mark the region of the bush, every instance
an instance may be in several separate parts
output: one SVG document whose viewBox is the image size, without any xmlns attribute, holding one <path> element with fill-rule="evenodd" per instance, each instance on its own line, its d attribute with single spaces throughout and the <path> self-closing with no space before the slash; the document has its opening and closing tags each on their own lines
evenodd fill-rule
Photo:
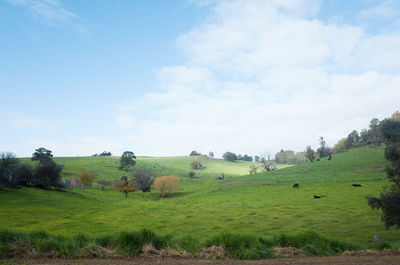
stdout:
<svg viewBox="0 0 400 265">
<path fill-rule="evenodd" d="M 159 193 L 160 197 L 164 198 L 171 194 L 171 193 L 175 192 L 179 190 L 179 178 L 174 176 L 161 176 L 163 177 L 156 178 L 154 182 L 154 187 L 155 191 Z"/>
<path fill-rule="evenodd" d="M 190 171 L 189 174 L 190 178 L 193 178 L 195 174 L 195 172 L 194 171 Z"/>
<path fill-rule="evenodd" d="M 202 165 L 199 161 L 195 160 L 191 162 L 191 165 L 192 169 L 201 169 Z"/>
</svg>

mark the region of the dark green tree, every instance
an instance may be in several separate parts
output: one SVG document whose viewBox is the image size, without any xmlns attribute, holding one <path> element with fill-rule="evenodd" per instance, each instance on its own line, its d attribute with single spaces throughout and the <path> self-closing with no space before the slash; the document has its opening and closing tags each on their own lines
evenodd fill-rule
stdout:
<svg viewBox="0 0 400 265">
<path fill-rule="evenodd" d="M 49 150 L 43 147 L 36 149 L 32 156 L 32 161 L 39 161 L 39 165 L 46 163 L 52 160 L 53 154 L 52 156 L 52 151 Z"/>
<path fill-rule="evenodd" d="M 128 168 L 131 166 L 135 166 L 136 162 L 134 159 L 136 159 L 136 157 L 132 151 L 126 151 L 121 155 L 120 160 L 120 165 L 119 169 L 122 170 L 128 171 Z"/>
<path fill-rule="evenodd" d="M 190 153 L 190 156 L 198 156 L 202 154 L 194 150 Z"/>
<path fill-rule="evenodd" d="M 355 147 L 359 145 L 360 137 L 357 131 L 355 130 L 354 130 L 348 135 L 346 143 L 346 147 L 347 149 Z"/>
<path fill-rule="evenodd" d="M 305 155 L 310 162 L 313 162 L 315 158 L 315 151 L 310 147 L 312 146 L 307 146 L 306 148 Z"/>
<path fill-rule="evenodd" d="M 225 152 L 223 155 L 224 160 L 231 161 L 231 162 L 237 160 L 237 157 L 235 153 L 231 152 Z"/>
<path fill-rule="evenodd" d="M 400 227 L 400 115 L 398 111 L 389 119 L 383 120 L 380 126 L 380 130 L 382 137 L 382 139 L 386 146 L 385 151 L 385 158 L 391 162 L 391 163 L 386 169 L 388 180 L 393 183 L 391 187 L 386 189 L 381 193 L 379 198 L 373 197 L 367 197 L 369 206 L 373 209 L 378 209 L 382 210 L 381 220 L 384 222 L 387 229 L 392 226 L 396 226 L 398 230 Z"/>
<path fill-rule="evenodd" d="M 151 185 L 153 184 L 154 180 L 154 178 L 152 178 L 152 174 L 150 170 L 151 169 L 141 168 L 134 168 L 132 172 L 131 180 L 132 186 L 144 192 L 150 192 Z"/>
<path fill-rule="evenodd" d="M 214 154 L 211 150 L 208 155 L 210 159 L 211 158 L 214 158 Z"/>
<path fill-rule="evenodd" d="M 2 184 L 6 186 L 8 186 L 12 185 L 14 181 L 13 178 L 14 172 L 16 168 L 17 168 L 19 164 L 18 160 L 14 154 L 10 152 L 5 152 L 7 153 L 1 153 L 0 156 L 0 184 Z"/>
</svg>

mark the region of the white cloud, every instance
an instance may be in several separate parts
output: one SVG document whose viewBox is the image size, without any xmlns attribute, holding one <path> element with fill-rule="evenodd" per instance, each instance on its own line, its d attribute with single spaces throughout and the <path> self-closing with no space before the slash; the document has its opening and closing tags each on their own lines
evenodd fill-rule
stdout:
<svg viewBox="0 0 400 265">
<path fill-rule="evenodd" d="M 51 124 L 51 123 L 40 118 L 25 114 L 12 112 L 0 111 L 0 123 L 4 125 L 10 126 L 10 127 L 19 129 L 26 128 L 46 128 L 52 125 Z"/>
<path fill-rule="evenodd" d="M 392 34 L 371 35 L 364 32 L 362 28 L 350 25 L 328 23 L 312 18 L 319 7 L 316 1 L 223 1 L 216 5 L 213 12 L 204 24 L 179 37 L 178 45 L 187 56 L 188 64 L 160 69 L 158 76 L 160 90 L 152 92 L 129 104 L 142 107 L 124 110 L 129 114 L 140 119 L 128 139 L 141 153 L 161 155 L 184 155 L 194 149 L 203 152 L 214 151 L 218 156 L 228 149 L 235 152 L 255 154 L 263 150 L 277 151 L 282 148 L 300 151 L 310 144 L 316 146 L 319 136 L 324 136 L 331 145 L 354 129 L 366 128 L 372 118 L 385 118 L 397 109 L 400 96 L 400 35 Z"/>
<path fill-rule="evenodd" d="M 360 11 L 356 16 L 362 19 L 368 19 L 372 18 L 373 19 L 380 18 L 389 19 L 387 18 L 392 18 L 399 15 L 399 11 L 395 6 L 393 1 L 383 1 L 379 2 L 379 5 Z"/>
<path fill-rule="evenodd" d="M 59 0 L 5 0 L 12 5 L 22 7 L 30 11 L 37 18 L 42 21 L 49 25 L 53 26 L 64 27 L 66 26 L 71 27 L 76 31 L 82 34 L 88 34 L 88 29 L 79 22 L 79 17 L 74 13 L 64 8 L 62 4 Z"/>
</svg>

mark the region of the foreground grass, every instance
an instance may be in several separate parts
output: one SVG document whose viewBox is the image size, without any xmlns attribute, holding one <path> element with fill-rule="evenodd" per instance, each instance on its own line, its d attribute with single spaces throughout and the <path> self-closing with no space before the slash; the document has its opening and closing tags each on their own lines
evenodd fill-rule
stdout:
<svg viewBox="0 0 400 265">
<path fill-rule="evenodd" d="M 324 236 L 356 243 L 364 246 L 368 245 L 377 233 L 383 240 L 393 243 L 400 238 L 400 231 L 392 229 L 386 230 L 380 220 L 380 212 L 371 210 L 366 203 L 366 196 L 377 196 L 387 183 L 383 169 L 386 163 L 383 159 L 383 147 L 361 147 L 342 154 L 334 155 L 332 161 L 323 159 L 319 162 L 309 163 L 265 173 L 244 176 L 240 176 L 248 167 L 247 162 L 232 163 L 213 159 L 184 157 L 172 158 L 138 158 L 139 163 L 152 164 L 165 175 L 172 175 L 180 170 L 186 172 L 192 159 L 204 159 L 209 172 L 200 177 L 192 179 L 181 175 L 181 191 L 167 198 L 158 200 L 155 192 L 145 193 L 137 192 L 126 198 L 120 193 L 107 187 L 105 191 L 94 189 L 87 189 L 85 193 L 78 189 L 70 189 L 65 192 L 47 191 L 31 188 L 11 189 L 0 191 L 0 228 L 8 228 L 26 232 L 45 228 L 49 232 L 58 236 L 66 236 L 72 233 L 87 233 L 95 236 L 101 234 L 105 231 L 114 232 L 147 228 L 159 234 L 168 234 L 176 237 L 189 235 L 200 241 L 216 233 L 230 232 L 259 235 L 266 238 L 277 234 L 290 234 L 312 230 Z M 66 157 L 64 161 L 66 172 L 77 174 L 82 166 L 87 165 L 96 168 L 104 160 L 104 165 L 98 168 L 106 170 L 108 163 L 116 158 L 70 158 L 71 165 Z M 222 169 L 234 173 L 236 169 L 240 173 L 232 174 L 222 181 L 213 178 Z M 163 159 L 168 160 L 168 167 L 160 166 Z M 299 189 L 292 189 L 293 182 L 301 184 Z M 361 188 L 351 187 L 354 182 L 363 184 Z M 321 199 L 315 200 L 312 195 L 323 195 Z M 117 173 L 116 165 L 109 169 Z M 108 173 L 104 171 L 98 178 Z"/>
<path fill-rule="evenodd" d="M 226 256 L 237 259 L 262 259 L 275 257 L 273 247 L 293 247 L 300 250 L 305 254 L 324 256 L 337 254 L 347 250 L 352 251 L 361 249 L 360 245 L 326 238 L 314 232 L 307 232 L 289 236 L 283 234 L 272 237 L 262 237 L 249 234 L 221 233 L 209 237 L 203 241 L 199 241 L 190 236 L 178 237 L 157 234 L 147 229 L 94 236 L 86 234 L 78 234 L 64 237 L 60 236 L 55 236 L 43 231 L 21 232 L 10 230 L 0 230 L 0 258 L 21 257 L 25 258 L 36 257 L 97 257 L 128 256 L 134 257 L 143 253 L 143 248 L 150 246 L 156 250 L 171 249 L 178 251 L 184 251 L 191 254 L 185 256 L 195 257 L 199 256 L 202 249 L 216 246 L 222 248 L 223 252 L 212 258 L 222 258 Z M 377 247 L 391 247 L 387 245 L 377 245 Z"/>
<path fill-rule="evenodd" d="M 385 182 L 379 181 L 364 182 L 361 189 L 354 188 L 348 183 L 336 183 L 328 184 L 314 183 L 300 186 L 297 191 L 288 184 L 274 185 L 267 183 L 256 183 L 252 182 L 238 185 L 223 185 L 211 181 L 186 185 L 182 191 L 166 199 L 155 200 L 156 194 L 137 193 L 125 199 L 120 192 L 112 190 L 102 191 L 88 188 L 86 192 L 78 190 L 70 190 L 66 192 L 46 191 L 30 188 L 24 188 L 20 190 L 7 190 L 0 193 L 0 198 L 5 204 L 0 205 L 0 227 L 8 227 L 26 231 L 46 228 L 47 231 L 61 235 L 67 235 L 73 232 L 87 232 L 98 234 L 107 231 L 117 231 L 125 229 L 149 228 L 158 233 L 177 235 L 182 234 L 190 234 L 199 239 L 208 234 L 226 231 L 234 231 L 240 233 L 255 233 L 266 237 L 278 233 L 291 233 L 301 231 L 313 230 L 330 237 L 365 244 L 377 233 L 386 240 L 392 241 L 399 238 L 400 232 L 391 230 L 385 230 L 380 220 L 379 212 L 374 212 L 368 207 L 365 197 L 378 194 Z M 319 200 L 315 200 L 312 194 L 327 195 Z"/>
</svg>

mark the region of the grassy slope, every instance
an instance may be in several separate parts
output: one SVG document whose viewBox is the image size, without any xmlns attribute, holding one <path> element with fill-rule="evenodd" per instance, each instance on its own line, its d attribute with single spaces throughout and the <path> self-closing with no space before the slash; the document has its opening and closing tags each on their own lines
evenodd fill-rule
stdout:
<svg viewBox="0 0 400 265">
<path fill-rule="evenodd" d="M 215 178 L 219 173 L 223 173 L 228 176 L 239 176 L 249 174 L 249 164 L 259 165 L 258 163 L 241 161 L 229 162 L 222 159 L 209 159 L 203 156 L 191 157 L 186 156 L 184 157 L 163 157 L 159 158 L 153 157 L 137 157 L 137 166 L 144 166 L 151 169 L 153 173 L 163 175 L 173 175 L 182 177 L 186 177 L 191 169 L 190 164 L 193 160 L 198 160 L 205 168 L 203 171 L 203 178 L 208 179 Z M 118 169 L 119 165 L 119 157 L 56 157 L 55 161 L 64 165 L 64 168 L 62 172 L 62 177 L 71 179 L 76 177 L 81 169 L 83 168 L 94 171 L 98 174 L 98 179 L 112 180 L 117 179 L 130 173 Z M 34 163 L 27 158 L 21 159 L 26 163 Z M 200 170 L 194 170 L 196 173 L 195 177 L 200 177 Z M 282 168 L 288 165 L 281 165 Z"/>
<path fill-rule="evenodd" d="M 0 204 L 0 227 L 10 227 L 24 230 L 43 229 L 62 235 L 79 232 L 101 233 L 129 229 L 147 227 L 158 233 L 181 234 L 190 234 L 198 238 L 207 237 L 218 231 L 232 231 L 270 235 L 282 232 L 291 233 L 308 230 L 314 230 L 327 236 L 366 244 L 376 233 L 386 240 L 398 240 L 400 232 L 392 230 L 385 231 L 378 212 L 374 212 L 367 206 L 365 197 L 379 194 L 386 182 L 381 180 L 385 177 L 383 154 L 383 148 L 374 148 L 362 147 L 333 157 L 334 160 L 309 163 L 272 172 L 238 177 L 247 171 L 247 165 L 241 171 L 232 169 L 232 178 L 227 178 L 224 182 L 212 179 L 221 169 L 208 164 L 209 171 L 205 177 L 193 179 L 183 178 L 182 191 L 167 199 L 154 200 L 155 194 L 147 194 L 137 193 L 126 199 L 118 192 L 111 190 L 101 191 L 91 188 L 84 193 L 78 190 L 63 192 L 45 191 L 33 189 L 10 190 L 0 193 L 0 201 L 7 203 Z M 191 168 L 179 169 L 180 165 L 186 166 L 191 158 L 159 158 L 168 166 L 166 174 L 186 172 Z M 207 161 L 217 163 L 225 172 L 241 164 L 222 161 Z M 60 158 L 68 172 L 76 173 L 66 158 Z M 362 182 L 363 188 L 355 188 L 348 181 Z M 320 194 L 328 196 L 318 200 L 312 199 L 313 194 Z M 291 186 L 294 181 L 300 183 L 300 189 L 294 190 Z M 80 161 L 80 165 L 75 167 L 78 171 L 87 162 Z M 142 158 L 148 162 L 152 163 L 157 159 L 151 158 Z M 76 161 L 96 158 L 69 158 Z M 99 158 L 107 161 L 115 158 Z M 104 170 L 99 176 L 107 175 Z M 105 176 L 110 180 L 114 177 Z"/>
</svg>

